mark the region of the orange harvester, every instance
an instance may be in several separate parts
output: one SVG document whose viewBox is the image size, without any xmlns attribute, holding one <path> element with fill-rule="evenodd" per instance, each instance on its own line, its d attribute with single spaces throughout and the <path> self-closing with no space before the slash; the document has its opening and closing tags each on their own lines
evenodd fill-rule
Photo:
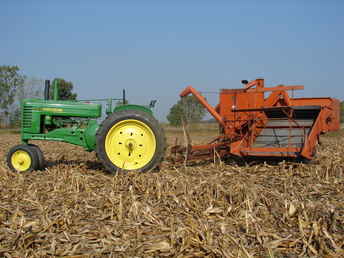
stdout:
<svg viewBox="0 0 344 258">
<path fill-rule="evenodd" d="M 243 157 L 270 157 L 301 158 L 311 160 L 315 154 L 315 150 L 320 134 L 340 129 L 340 104 L 339 100 L 327 97 L 321 98 L 294 98 L 288 95 L 288 91 L 304 89 L 304 86 L 287 86 L 265 87 L 263 78 L 248 82 L 243 80 L 244 88 L 240 89 L 221 89 L 219 97 L 219 103 L 214 109 L 201 94 L 190 86 L 184 89 L 179 96 L 184 97 L 192 93 L 218 122 L 220 127 L 220 135 L 209 144 L 194 146 L 189 145 L 187 149 L 180 146 L 174 146 L 171 151 L 177 158 L 177 153 L 186 153 L 188 160 L 217 156 L 223 157 L 231 155 Z M 268 92 L 272 92 L 269 96 L 265 97 Z"/>
</svg>

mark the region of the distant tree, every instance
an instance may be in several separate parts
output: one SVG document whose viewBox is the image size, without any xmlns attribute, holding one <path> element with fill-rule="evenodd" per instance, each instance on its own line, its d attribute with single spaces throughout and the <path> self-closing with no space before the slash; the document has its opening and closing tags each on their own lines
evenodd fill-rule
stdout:
<svg viewBox="0 0 344 258">
<path fill-rule="evenodd" d="M 344 101 L 341 102 L 340 115 L 340 119 L 341 123 L 344 123 Z"/>
<path fill-rule="evenodd" d="M 73 83 L 60 78 L 56 78 L 60 81 L 59 86 L 59 99 L 64 100 L 76 100 L 77 96 L 77 94 L 72 92 L 73 90 Z"/>
<path fill-rule="evenodd" d="M 24 82 L 22 87 L 18 87 L 16 92 L 15 99 L 10 109 L 11 111 L 9 115 L 9 123 L 10 127 L 19 127 L 20 125 L 20 104 L 19 106 L 20 101 L 26 98 L 43 98 L 43 91 L 44 93 L 43 86 L 44 84 L 42 79 L 40 79 L 32 77 L 31 78 L 24 76 Z"/>
<path fill-rule="evenodd" d="M 169 114 L 167 116 L 167 120 L 169 121 L 170 125 L 176 126 L 180 126 L 182 124 L 183 112 L 183 108 L 181 104 L 179 103 L 180 104 L 176 104 L 171 107 L 170 110 Z"/>
<path fill-rule="evenodd" d="M 23 87 L 24 83 L 25 76 L 19 73 L 20 69 L 18 66 L 8 66 L 4 65 L 0 67 L 0 112 L 2 112 L 2 119 L 4 123 L 8 124 L 9 120 L 9 111 L 12 105 L 15 101 L 16 95 L 19 88 Z"/>
<path fill-rule="evenodd" d="M 14 109 L 10 112 L 9 117 L 9 126 L 12 128 L 19 128 L 20 126 L 21 117 L 19 105 L 16 105 Z"/>
<path fill-rule="evenodd" d="M 24 78 L 24 82 L 23 87 L 18 88 L 17 91 L 16 97 L 18 101 L 19 101 L 26 98 L 43 98 L 44 88 L 44 81 L 41 79 L 36 78 L 34 77 L 30 77 L 30 78 L 25 76 Z"/>
<path fill-rule="evenodd" d="M 172 106 L 168 115 L 167 114 L 167 119 L 171 125 L 175 126 L 179 126 L 182 124 L 182 120 L 183 120 L 187 123 L 193 123 L 201 121 L 204 116 L 206 112 L 205 109 L 194 96 L 186 96 L 179 100 L 176 104 Z"/>
</svg>

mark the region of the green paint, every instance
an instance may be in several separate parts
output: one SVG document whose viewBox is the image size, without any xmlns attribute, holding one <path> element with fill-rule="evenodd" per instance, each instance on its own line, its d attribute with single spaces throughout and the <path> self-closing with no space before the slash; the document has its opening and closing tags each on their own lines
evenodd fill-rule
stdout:
<svg viewBox="0 0 344 258">
<path fill-rule="evenodd" d="M 86 149 L 89 151 L 91 151 L 95 150 L 96 146 L 96 133 L 99 127 L 99 125 L 96 120 L 89 120 L 88 125 L 88 126 L 85 130 L 85 131 L 84 135 L 87 147 Z"/>
<path fill-rule="evenodd" d="M 40 133 L 42 128 L 41 129 L 41 124 L 43 121 L 45 125 L 50 125 L 54 124 L 54 117 L 59 116 L 57 117 L 68 119 L 71 117 L 90 118 L 99 118 L 101 115 L 101 104 L 86 104 L 76 101 L 62 101 L 31 99 L 26 99 L 21 102 L 22 118 L 22 128 L 23 132 L 30 133 Z"/>
<path fill-rule="evenodd" d="M 73 127 L 69 128 L 60 128 L 54 129 L 46 133 L 22 133 L 22 141 L 26 143 L 30 140 L 41 140 L 58 141 L 65 142 L 84 147 L 88 151 L 93 151 L 96 146 L 96 132 L 99 126 L 95 120 L 89 120 L 86 128 Z"/>
<path fill-rule="evenodd" d="M 112 106 L 112 99 L 108 99 L 107 102 L 106 109 L 106 113 L 107 115 L 111 114 Z"/>
<path fill-rule="evenodd" d="M 54 79 L 52 84 L 53 88 L 53 100 L 58 100 L 59 98 L 59 80 L 55 79 Z"/>
<path fill-rule="evenodd" d="M 121 105 L 114 108 L 113 112 L 121 111 L 126 110 L 138 110 L 148 113 L 148 114 L 153 115 L 153 113 L 151 109 L 147 107 L 139 105 L 129 104 L 125 104 L 127 105 Z"/>
<path fill-rule="evenodd" d="M 96 147 L 96 135 L 99 125 L 96 119 L 101 117 L 102 113 L 102 106 L 99 104 L 87 103 L 80 101 L 74 101 L 58 100 L 59 88 L 58 80 L 53 80 L 53 100 L 31 99 L 24 99 L 21 103 L 21 139 L 23 143 L 27 143 L 31 140 L 38 140 L 59 141 L 81 146 L 88 151 L 93 151 Z M 148 107 L 130 104 L 117 106 L 112 112 L 112 103 L 113 99 L 107 99 L 107 104 L 106 113 L 108 115 L 115 112 L 126 110 L 140 110 L 152 115 L 152 111 Z M 79 118 L 84 118 L 83 120 Z"/>
</svg>

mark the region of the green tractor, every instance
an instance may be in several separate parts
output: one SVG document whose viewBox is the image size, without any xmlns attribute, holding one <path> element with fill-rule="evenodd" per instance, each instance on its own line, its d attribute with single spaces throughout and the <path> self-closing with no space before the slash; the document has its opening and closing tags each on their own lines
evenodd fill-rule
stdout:
<svg viewBox="0 0 344 258">
<path fill-rule="evenodd" d="M 122 99 L 102 99 L 86 101 L 59 100 L 59 80 L 54 80 L 50 88 L 50 81 L 45 81 L 44 99 L 24 99 L 21 103 L 21 138 L 22 144 L 12 147 L 7 156 L 7 163 L 10 169 L 21 172 L 44 169 L 44 158 L 42 152 L 38 146 L 28 143 L 33 140 L 59 141 L 81 146 L 87 151 L 96 151 L 97 156 L 107 171 L 114 173 L 118 171 L 140 171 L 144 172 L 159 167 L 164 155 L 166 145 L 164 133 L 158 122 L 153 116 L 151 108 L 146 106 L 127 104 L 124 90 Z M 102 104 L 90 102 L 107 101 L 105 112 L 107 116 L 101 123 L 96 122 L 102 117 Z M 121 105 L 113 105 L 115 101 Z"/>
</svg>

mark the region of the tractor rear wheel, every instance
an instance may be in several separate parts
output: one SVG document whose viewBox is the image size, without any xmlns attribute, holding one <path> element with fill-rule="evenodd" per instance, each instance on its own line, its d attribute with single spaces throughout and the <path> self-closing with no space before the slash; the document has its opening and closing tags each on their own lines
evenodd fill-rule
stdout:
<svg viewBox="0 0 344 258">
<path fill-rule="evenodd" d="M 159 166 L 163 159 L 166 147 L 165 136 L 163 130 L 156 119 L 151 115 L 145 112 L 138 110 L 123 110 L 111 114 L 100 126 L 97 132 L 97 141 L 96 152 L 98 157 L 108 171 L 114 173 L 118 171 L 138 171 L 145 172 L 153 169 Z"/>
<path fill-rule="evenodd" d="M 37 169 L 38 167 L 39 160 L 38 159 L 38 155 L 35 149 L 35 148 L 32 147 L 26 144 L 21 144 L 23 145 L 18 145 L 11 148 L 7 155 L 7 164 L 10 169 L 14 171 L 23 172 L 30 172 Z"/>
</svg>

